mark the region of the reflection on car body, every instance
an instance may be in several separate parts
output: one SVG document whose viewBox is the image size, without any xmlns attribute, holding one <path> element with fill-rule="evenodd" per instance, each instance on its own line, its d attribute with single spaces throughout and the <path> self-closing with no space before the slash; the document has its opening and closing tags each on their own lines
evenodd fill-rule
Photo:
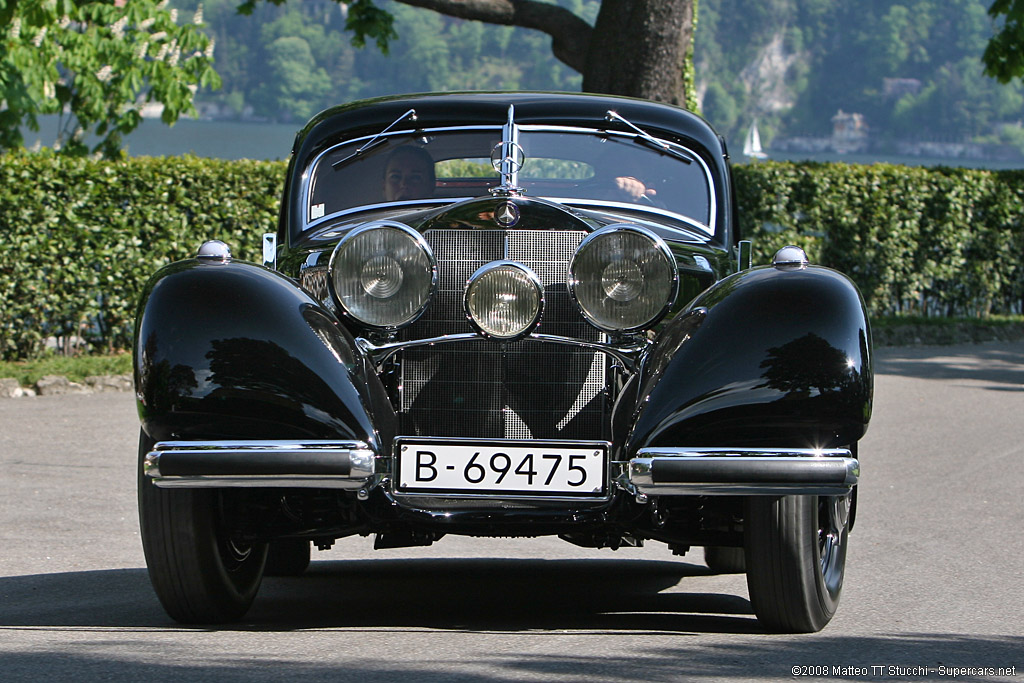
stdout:
<svg viewBox="0 0 1024 683">
<path fill-rule="evenodd" d="M 675 107 L 630 99 L 572 94 L 482 93 L 393 97 L 342 106 L 319 114 L 298 134 L 285 183 L 279 229 L 264 238 L 264 265 L 233 260 L 224 245 L 208 243 L 197 256 L 157 271 L 143 295 L 137 324 L 136 377 L 140 415 L 140 516 L 150 578 L 169 615 L 186 623 L 218 623 L 244 616 L 265 574 L 300 574 L 309 562 L 311 544 L 324 550 L 340 537 L 373 534 L 376 548 L 428 545 L 448 534 L 503 537 L 553 535 L 580 546 L 616 548 L 660 541 L 680 555 L 700 545 L 712 570 L 746 572 L 754 613 L 769 630 L 812 631 L 825 627 L 838 605 L 859 477 L 857 446 L 872 412 L 871 344 L 863 303 L 848 277 L 810 264 L 797 246 L 780 250 L 772 264 L 754 267 L 738 231 L 725 143 L 703 120 Z"/>
</svg>

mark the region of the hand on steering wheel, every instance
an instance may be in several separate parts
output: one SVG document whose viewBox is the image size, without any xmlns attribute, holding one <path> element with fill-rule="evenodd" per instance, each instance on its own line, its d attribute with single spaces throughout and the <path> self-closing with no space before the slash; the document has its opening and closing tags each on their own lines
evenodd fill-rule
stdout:
<svg viewBox="0 0 1024 683">
<path fill-rule="evenodd" d="M 621 176 L 614 179 L 616 189 L 631 201 L 640 202 L 653 203 L 653 197 L 658 193 L 652 188 L 647 188 L 643 182 L 632 176 Z"/>
</svg>

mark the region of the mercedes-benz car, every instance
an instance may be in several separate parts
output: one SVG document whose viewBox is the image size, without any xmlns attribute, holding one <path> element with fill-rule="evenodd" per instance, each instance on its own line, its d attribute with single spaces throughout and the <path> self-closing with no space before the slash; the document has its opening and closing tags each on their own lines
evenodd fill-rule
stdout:
<svg viewBox="0 0 1024 683">
<path fill-rule="evenodd" d="M 681 108 L 647 101 L 581 94 L 475 93 L 390 97 L 339 106 L 317 115 L 296 137 L 286 175 L 277 233 L 262 235 L 263 263 L 233 259 L 230 245 L 198 237 L 195 256 L 160 269 L 145 287 L 137 320 L 134 370 L 140 423 L 139 500 L 143 544 L 152 584 L 168 615 L 184 623 L 222 623 L 245 616 L 265 575 L 299 575 L 308 567 L 311 553 L 349 535 L 372 536 L 375 549 L 429 545 L 450 534 L 477 537 L 554 536 L 585 548 L 620 548 L 660 541 L 678 555 L 700 546 L 712 571 L 745 572 L 753 612 L 768 631 L 811 632 L 827 625 L 839 602 L 860 469 L 856 445 L 867 429 L 872 401 L 871 339 L 863 299 L 845 274 L 809 263 L 799 245 L 782 247 L 770 263 L 751 265 L 751 245 L 739 233 L 726 145 L 704 120 Z"/>
</svg>

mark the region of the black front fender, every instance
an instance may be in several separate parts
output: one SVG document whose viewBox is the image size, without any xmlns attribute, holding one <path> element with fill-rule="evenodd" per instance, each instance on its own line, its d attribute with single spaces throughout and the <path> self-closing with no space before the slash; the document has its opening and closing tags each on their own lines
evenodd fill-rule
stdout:
<svg viewBox="0 0 1024 683">
<path fill-rule="evenodd" d="M 389 448 L 397 419 L 384 389 L 351 336 L 334 316 L 289 279 L 271 270 L 247 262 L 195 259 L 172 264 L 157 272 L 144 289 L 137 318 L 134 368 L 138 407 L 144 430 L 155 439 L 279 439 L 288 438 L 351 439 L 365 442 L 379 454 Z"/>
<path fill-rule="evenodd" d="M 724 279 L 692 302 L 688 313 L 671 322 L 644 361 L 628 404 L 616 406 L 616 411 L 630 410 L 632 429 L 628 437 L 627 453 L 649 446 L 775 446 L 817 448 L 847 446 L 864 435 L 871 413 L 873 382 L 870 333 L 863 301 L 853 283 L 841 272 L 814 266 L 801 269 L 755 268 Z M 628 423 L 619 414 L 617 424 Z"/>
</svg>

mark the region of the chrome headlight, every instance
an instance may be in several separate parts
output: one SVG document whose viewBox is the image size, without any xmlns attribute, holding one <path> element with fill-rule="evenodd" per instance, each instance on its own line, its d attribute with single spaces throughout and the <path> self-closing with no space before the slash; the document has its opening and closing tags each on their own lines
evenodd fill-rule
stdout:
<svg viewBox="0 0 1024 683">
<path fill-rule="evenodd" d="M 380 328 L 397 328 L 414 322 L 427 306 L 436 284 L 437 267 L 434 255 L 420 234 L 407 226 L 396 222 L 378 221 L 356 228 L 343 238 L 335 249 L 330 262 L 330 281 L 335 302 L 349 315 L 365 325 Z"/>
<path fill-rule="evenodd" d="M 617 223 L 590 234 L 580 245 L 570 264 L 568 279 L 569 290 L 584 316 L 594 325 L 606 331 L 626 332 L 639 330 L 654 323 L 664 315 L 675 299 L 678 287 L 678 276 L 674 257 L 665 242 L 653 233 L 639 226 Z"/>
<path fill-rule="evenodd" d="M 496 261 L 480 267 L 470 278 L 467 284 L 464 301 L 466 313 L 474 327 L 486 337 L 508 341 L 520 338 L 530 333 L 540 321 L 543 305 L 543 286 L 537 275 L 524 265 L 509 261 Z"/>
</svg>

